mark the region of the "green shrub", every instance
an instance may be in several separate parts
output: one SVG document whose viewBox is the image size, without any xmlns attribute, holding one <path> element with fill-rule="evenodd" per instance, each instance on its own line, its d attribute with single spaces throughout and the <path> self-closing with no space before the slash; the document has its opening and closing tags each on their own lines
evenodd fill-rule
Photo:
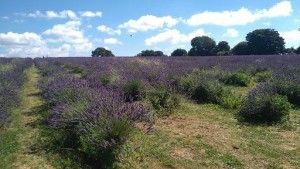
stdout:
<svg viewBox="0 0 300 169">
<path fill-rule="evenodd" d="M 251 76 L 245 73 L 241 72 L 235 72 L 237 73 L 233 73 L 229 75 L 222 79 L 222 81 L 226 84 L 236 86 L 241 86 L 245 87 L 250 85 L 251 81 Z"/>
<path fill-rule="evenodd" d="M 225 90 L 225 92 L 223 94 L 222 99 L 220 104 L 225 108 L 231 109 L 235 109 L 240 107 L 242 103 L 242 98 L 234 95 L 230 90 Z"/>
<path fill-rule="evenodd" d="M 173 109 L 179 106 L 180 100 L 176 95 L 165 89 L 153 89 L 155 90 L 150 90 L 147 94 L 147 98 L 151 104 L 154 109 L 158 111 L 161 115 L 167 115 L 171 113 Z"/>
<path fill-rule="evenodd" d="M 193 99 L 199 103 L 217 103 L 217 104 L 222 102 L 222 97 L 225 91 L 221 84 L 216 81 L 205 81 L 207 82 L 203 82 L 196 87 L 192 94 L 192 99 Z"/>
<path fill-rule="evenodd" d="M 124 85 L 123 90 L 125 94 L 126 101 L 128 102 L 142 100 L 140 99 L 144 98 L 145 93 L 144 88 L 144 86 L 141 81 L 137 80 L 132 80 L 134 81 L 129 81 Z"/>
<path fill-rule="evenodd" d="M 190 95 L 195 88 L 196 88 L 196 83 L 197 85 L 195 78 L 193 76 L 189 75 L 186 76 L 180 79 L 179 84 L 179 90 L 187 95 Z"/>
<path fill-rule="evenodd" d="M 102 159 L 102 160 L 111 156 L 112 156 L 113 151 L 119 147 L 123 142 L 130 132 L 132 128 L 132 126 L 129 121 L 125 118 L 118 118 L 104 117 L 102 118 L 101 118 L 96 121 L 92 121 L 93 124 L 90 124 L 88 128 L 84 131 L 84 133 L 80 135 L 80 142 L 82 149 L 82 151 L 89 155 L 91 158 L 96 159 Z"/>
<path fill-rule="evenodd" d="M 255 74 L 256 83 L 257 82 L 265 82 L 272 78 L 272 72 L 270 71 L 261 71 L 263 72 L 259 72 Z"/>
<path fill-rule="evenodd" d="M 276 90 L 278 94 L 286 96 L 288 98 L 289 102 L 297 106 L 300 106 L 300 85 L 294 82 L 289 81 L 285 80 L 281 80 L 280 82 L 279 80 L 274 82 L 273 81 L 273 86 L 274 84 Z"/>
<path fill-rule="evenodd" d="M 103 75 L 99 77 L 99 79 L 102 85 L 105 86 L 109 86 L 107 85 L 111 84 L 112 80 L 112 77 L 109 75 Z"/>
<path fill-rule="evenodd" d="M 279 122 L 283 120 L 287 117 L 288 117 L 291 106 L 286 96 L 282 96 L 275 93 L 272 87 L 266 85 L 264 86 L 259 86 L 254 89 L 251 91 L 249 93 L 241 108 L 241 109 L 238 113 L 240 120 L 251 123 L 270 123 Z"/>
</svg>

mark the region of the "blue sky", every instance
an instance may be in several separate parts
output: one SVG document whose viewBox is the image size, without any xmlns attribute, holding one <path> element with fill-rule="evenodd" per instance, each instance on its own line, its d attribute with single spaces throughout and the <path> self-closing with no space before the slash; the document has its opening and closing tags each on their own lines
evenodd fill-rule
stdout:
<svg viewBox="0 0 300 169">
<path fill-rule="evenodd" d="M 93 0 L 18 0 L 0 0 L 0 56 L 12 57 L 64 56 L 89 56 L 93 49 L 101 46 L 109 49 L 119 56 L 128 56 L 135 55 L 145 49 L 163 50 L 167 55 L 177 48 L 190 49 L 190 41 L 193 37 L 205 35 L 212 37 L 216 41 L 227 40 L 232 47 L 239 42 L 244 40 L 247 33 L 258 28 L 275 28 L 285 39 L 287 47 L 300 47 L 300 8 L 300 0 L 294 0 L 211 0 L 207 1 L 191 0 L 121 0 L 117 1 Z"/>
</svg>

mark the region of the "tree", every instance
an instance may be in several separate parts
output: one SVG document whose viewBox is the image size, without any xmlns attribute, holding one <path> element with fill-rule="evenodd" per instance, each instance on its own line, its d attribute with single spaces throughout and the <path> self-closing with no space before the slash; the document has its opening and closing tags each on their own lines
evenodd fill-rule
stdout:
<svg viewBox="0 0 300 169">
<path fill-rule="evenodd" d="M 216 43 L 213 39 L 207 36 L 202 36 L 200 37 L 196 37 L 191 40 L 191 45 L 192 47 L 190 51 L 189 50 L 189 55 L 192 56 L 204 56 L 215 55 L 215 51 Z"/>
<path fill-rule="evenodd" d="M 296 54 L 300 54 L 300 45 L 295 51 Z"/>
<path fill-rule="evenodd" d="M 178 49 L 174 50 L 171 54 L 171 56 L 187 56 L 188 53 L 187 52 L 185 49 Z"/>
<path fill-rule="evenodd" d="M 251 52 L 251 54 L 261 55 L 268 54 L 279 54 L 283 52 L 285 48 L 285 44 L 284 40 L 280 35 L 278 32 L 273 29 L 257 29 L 259 30 L 254 30 L 254 31 L 247 34 L 246 39 L 248 43 L 249 48 Z"/>
<path fill-rule="evenodd" d="M 113 57 L 114 55 L 111 51 L 106 49 L 102 47 L 100 47 L 96 48 L 93 52 L 92 50 L 92 57 Z"/>
<path fill-rule="evenodd" d="M 221 41 L 221 43 L 220 41 L 216 47 L 215 51 L 218 56 L 220 56 L 229 55 L 230 47 L 228 43 L 229 42 L 223 41 Z"/>
<path fill-rule="evenodd" d="M 292 48 L 286 48 L 283 53 L 288 55 L 289 54 L 295 54 L 296 53 L 296 49 L 293 48 L 295 47 L 290 47 Z"/>
<path fill-rule="evenodd" d="M 248 48 L 248 43 L 246 42 L 242 42 L 238 43 L 235 47 L 233 47 L 231 51 L 233 55 L 249 55 L 250 53 L 249 46 Z"/>
<path fill-rule="evenodd" d="M 148 56 L 156 56 L 154 57 L 158 56 L 156 57 L 163 56 L 167 56 L 165 55 L 164 54 L 162 51 L 146 50 L 142 50 L 144 51 L 140 51 L 142 52 L 136 55 L 139 56 L 143 56 L 141 57 Z"/>
</svg>

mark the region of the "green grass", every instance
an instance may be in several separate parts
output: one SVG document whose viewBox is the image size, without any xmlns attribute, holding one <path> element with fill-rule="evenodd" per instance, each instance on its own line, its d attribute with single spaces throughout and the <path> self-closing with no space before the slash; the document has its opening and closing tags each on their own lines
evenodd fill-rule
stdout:
<svg viewBox="0 0 300 169">
<path fill-rule="evenodd" d="M 292 128 L 286 130 L 282 125 L 266 126 L 257 126 L 240 124 L 235 118 L 235 110 L 227 110 L 212 104 L 197 104 L 187 101 L 183 101 L 182 106 L 172 116 L 162 119 L 158 119 L 155 125 L 155 132 L 152 134 L 145 134 L 137 129 L 126 143 L 120 153 L 116 166 L 119 168 L 300 168 L 300 147 L 299 121 L 294 119 L 299 119 L 299 110 L 291 111 L 291 122 Z"/>
<path fill-rule="evenodd" d="M 17 128 L 13 128 L 10 127 L 6 128 L 0 129 L 0 168 L 3 169 L 7 169 L 12 168 L 12 165 L 16 156 L 16 153 L 19 148 L 19 145 L 17 141 L 17 137 L 22 131 Z M 11 114 L 11 118 L 13 119 L 13 123 L 10 125 L 18 125 L 18 123 L 20 120 L 19 112 L 22 111 L 18 108 L 17 110 L 17 108 L 13 110 Z"/>
<path fill-rule="evenodd" d="M 12 64 L 0 64 L 0 72 L 6 72 L 11 70 L 14 69 L 14 65 Z"/>
</svg>

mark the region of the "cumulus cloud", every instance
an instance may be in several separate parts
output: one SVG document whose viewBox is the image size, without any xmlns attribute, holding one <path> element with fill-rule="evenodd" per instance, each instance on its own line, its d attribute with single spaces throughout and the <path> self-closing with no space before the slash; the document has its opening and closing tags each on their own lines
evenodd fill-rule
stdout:
<svg viewBox="0 0 300 169">
<path fill-rule="evenodd" d="M 50 48 L 45 41 L 41 36 L 35 33 L 31 32 L 17 33 L 12 32 L 9 32 L 5 33 L 0 33 L 0 48 L 5 52 L 0 54 L 1 56 L 8 57 L 38 57 L 50 55 L 53 56 L 68 56 L 69 54 L 70 46 L 66 44 L 61 45 L 61 47 L 55 48 Z"/>
<path fill-rule="evenodd" d="M 96 12 L 90 11 L 83 11 L 85 12 L 81 12 L 81 17 L 91 17 L 89 18 L 96 17 L 102 17 L 102 12 L 100 11 L 94 11 Z"/>
<path fill-rule="evenodd" d="M 239 36 L 239 33 L 236 29 L 230 28 L 228 29 L 227 29 L 225 33 L 224 32 L 223 37 L 235 38 Z"/>
<path fill-rule="evenodd" d="M 292 10 L 292 5 L 290 1 L 281 1 L 270 8 L 268 9 L 264 9 L 253 11 L 248 10 L 250 9 L 244 8 L 244 7 L 236 11 L 231 11 L 213 12 L 207 11 L 200 13 L 194 15 L 187 19 L 187 24 L 192 26 L 205 25 L 210 24 L 208 25 L 229 26 L 240 25 L 244 25 L 255 22 L 256 21 L 265 18 L 270 18 L 288 16 L 292 13 L 293 9 Z"/>
<path fill-rule="evenodd" d="M 119 39 L 113 38 L 108 38 L 103 40 L 104 44 L 113 45 L 120 45 L 123 43 L 118 40 Z"/>
<path fill-rule="evenodd" d="M 174 45 L 177 44 L 190 42 L 193 37 L 206 35 L 209 33 L 206 33 L 203 29 L 199 29 L 195 31 L 188 34 L 184 34 L 179 31 L 180 30 L 174 29 L 167 29 L 167 30 L 149 38 L 145 40 L 145 43 L 147 46 L 151 46 L 160 43 L 170 43 Z"/>
<path fill-rule="evenodd" d="M 41 36 L 37 34 L 32 32 L 18 33 L 10 32 L 6 32 L 8 33 L 0 33 L 0 46 L 24 46 L 28 45 L 33 46 L 37 46 L 44 45 L 44 41 L 42 40 Z"/>
<path fill-rule="evenodd" d="M 145 31 L 157 29 L 166 27 L 170 28 L 176 25 L 180 20 L 181 19 L 177 19 L 170 16 L 156 17 L 158 16 L 149 15 L 145 15 L 147 16 L 141 16 L 139 19 L 135 20 L 132 19 L 120 25 L 119 24 L 119 28 L 127 29 L 128 32 L 134 33 L 140 31 L 145 32 Z"/>
<path fill-rule="evenodd" d="M 97 31 L 98 30 L 101 32 L 108 33 L 106 34 L 113 35 L 121 35 L 121 30 L 120 29 L 116 29 L 116 30 L 111 28 L 104 25 L 101 25 L 97 27 Z"/>
<path fill-rule="evenodd" d="M 78 19 L 78 17 L 76 13 L 74 11 L 70 10 L 64 10 L 59 12 L 53 11 L 48 11 L 42 12 L 38 10 L 33 13 L 23 14 L 25 16 L 35 18 L 45 18 L 49 19 L 60 18 L 68 18 L 73 20 Z"/>
<path fill-rule="evenodd" d="M 80 29 L 81 23 L 80 21 L 70 21 L 63 24 L 59 24 L 55 25 L 50 29 L 47 30 L 43 32 L 43 35 L 47 35 L 50 36 L 51 41 L 54 42 L 59 42 L 69 44 L 72 46 L 77 53 L 83 53 L 87 51 L 92 49 L 93 45 L 84 35 L 83 31 Z"/>
<path fill-rule="evenodd" d="M 291 31 L 287 31 L 279 32 L 282 37 L 284 38 L 287 45 L 288 46 L 292 46 L 296 47 L 300 46 L 300 31 L 298 30 L 289 30 Z"/>
<path fill-rule="evenodd" d="M 84 32 L 81 28 L 81 21 L 68 21 L 67 23 L 54 25 L 53 27 L 45 31 L 40 35 L 32 32 L 16 33 L 14 32 L 0 33 L 0 47 L 2 52 L 1 55 L 5 55 L 7 57 L 30 57 L 53 56 L 59 56 L 82 55 L 86 55 L 93 47 L 93 43 L 89 39 L 84 36 Z"/>
</svg>

